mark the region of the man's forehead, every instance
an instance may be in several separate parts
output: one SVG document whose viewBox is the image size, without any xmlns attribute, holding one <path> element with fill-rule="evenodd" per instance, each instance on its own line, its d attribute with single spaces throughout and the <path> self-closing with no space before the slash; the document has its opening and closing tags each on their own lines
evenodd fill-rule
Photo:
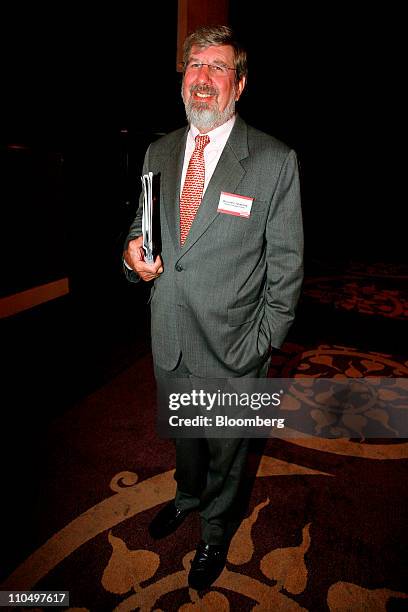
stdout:
<svg viewBox="0 0 408 612">
<path fill-rule="evenodd" d="M 203 57 L 209 58 L 213 61 L 217 59 L 221 61 L 232 61 L 234 57 L 234 51 L 232 45 L 223 45 L 211 46 L 203 48 L 197 45 L 193 45 L 190 52 L 190 57 L 205 58 Z"/>
</svg>

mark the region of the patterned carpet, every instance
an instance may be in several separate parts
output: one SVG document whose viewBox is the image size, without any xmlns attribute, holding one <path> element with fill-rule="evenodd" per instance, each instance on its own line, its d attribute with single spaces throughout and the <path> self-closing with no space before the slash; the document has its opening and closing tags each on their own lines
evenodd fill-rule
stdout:
<svg viewBox="0 0 408 612">
<path fill-rule="evenodd" d="M 307 277 L 305 281 L 303 295 L 305 299 L 334 306 L 337 310 L 352 311 L 366 315 L 373 315 L 406 321 L 408 317 L 408 273 L 407 266 L 381 263 L 363 265 L 353 261 L 344 266 L 333 266 L 329 268 L 320 262 L 314 262 L 314 274 Z"/>
<path fill-rule="evenodd" d="M 211 590 L 201 595 L 187 588 L 188 565 L 199 537 L 198 516 L 191 515 L 176 533 L 157 543 L 148 536 L 147 525 L 159 508 L 174 495 L 174 453 L 171 441 L 157 438 L 154 420 L 154 381 L 150 354 L 145 356 L 50 423 L 37 457 L 37 483 L 31 487 L 25 471 L 16 471 L 14 479 L 27 499 L 26 522 L 9 522 L 5 561 L 2 566 L 3 589 L 29 589 L 70 590 L 70 611 L 166 611 L 217 610 L 368 612 L 408 610 L 407 531 L 408 440 L 394 438 L 370 440 L 309 438 L 253 440 L 243 497 L 244 519 L 232 540 L 226 568 Z M 302 375 L 359 377 L 369 375 L 408 378 L 408 362 L 405 356 L 323 341 L 315 323 L 316 344 L 299 342 L 293 335 L 280 352 L 274 354 L 269 375 L 279 377 Z M 13 492 L 9 490 L 6 503 L 13 506 Z M 304 300 L 316 298 L 308 292 L 307 284 Z M 390 310 L 380 310 L 383 316 L 388 318 Z"/>
<path fill-rule="evenodd" d="M 404 554 L 408 444 L 400 440 L 365 444 L 346 440 L 304 439 L 294 441 L 272 440 L 255 442 L 247 475 L 254 481 L 246 518 L 235 535 L 229 552 L 227 568 L 202 601 L 186 587 L 187 569 L 199 532 L 197 517 L 193 516 L 173 535 L 157 544 L 147 535 L 147 525 L 159 506 L 174 496 L 174 454 L 170 441 L 156 439 L 152 406 L 154 385 L 150 357 L 146 356 L 103 388 L 94 393 L 53 424 L 48 434 L 47 467 L 42 474 L 35 522 L 38 547 L 6 578 L 3 589 L 70 589 L 72 610 L 187 610 L 191 608 L 233 610 L 399 610 L 404 596 Z M 355 350 L 328 346 L 300 352 L 299 347 L 285 346 L 292 359 L 278 358 L 287 369 L 293 360 L 300 366 L 317 355 L 354 356 Z M 365 354 L 365 362 L 382 360 L 378 354 Z M 408 374 L 407 364 L 394 362 L 392 366 Z"/>
</svg>

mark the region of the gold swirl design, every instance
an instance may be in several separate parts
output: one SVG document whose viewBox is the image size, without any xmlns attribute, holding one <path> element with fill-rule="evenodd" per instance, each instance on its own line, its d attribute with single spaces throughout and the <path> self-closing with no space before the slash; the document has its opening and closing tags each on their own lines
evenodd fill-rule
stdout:
<svg viewBox="0 0 408 612">
<path fill-rule="evenodd" d="M 123 471 L 114 476 L 109 485 L 112 491 L 120 493 L 123 489 L 133 487 L 137 484 L 138 480 L 138 475 L 135 473 L 127 471 Z"/>
</svg>

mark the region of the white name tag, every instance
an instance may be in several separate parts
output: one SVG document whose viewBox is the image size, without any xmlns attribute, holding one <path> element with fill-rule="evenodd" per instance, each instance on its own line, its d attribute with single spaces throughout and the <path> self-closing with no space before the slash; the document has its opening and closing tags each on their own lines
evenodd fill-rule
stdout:
<svg viewBox="0 0 408 612">
<path fill-rule="evenodd" d="M 247 218 L 250 216 L 253 199 L 249 197 L 225 192 L 221 192 L 220 198 L 217 211 L 223 213 Z"/>
</svg>

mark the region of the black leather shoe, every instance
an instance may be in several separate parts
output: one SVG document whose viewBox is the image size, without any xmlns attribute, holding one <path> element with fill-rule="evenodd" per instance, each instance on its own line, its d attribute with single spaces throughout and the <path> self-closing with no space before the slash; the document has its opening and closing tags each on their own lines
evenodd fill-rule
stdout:
<svg viewBox="0 0 408 612">
<path fill-rule="evenodd" d="M 174 501 L 172 501 L 161 509 L 149 525 L 149 532 L 152 538 L 156 539 L 160 539 L 169 535 L 175 531 L 183 522 L 189 513 L 189 511 L 184 511 L 176 507 Z"/>
<path fill-rule="evenodd" d="M 203 590 L 208 588 L 217 579 L 224 569 L 227 557 L 228 547 L 223 545 L 209 545 L 202 541 L 198 545 L 195 556 L 192 562 L 190 571 L 188 577 L 188 583 L 190 587 L 196 590 Z"/>
</svg>

